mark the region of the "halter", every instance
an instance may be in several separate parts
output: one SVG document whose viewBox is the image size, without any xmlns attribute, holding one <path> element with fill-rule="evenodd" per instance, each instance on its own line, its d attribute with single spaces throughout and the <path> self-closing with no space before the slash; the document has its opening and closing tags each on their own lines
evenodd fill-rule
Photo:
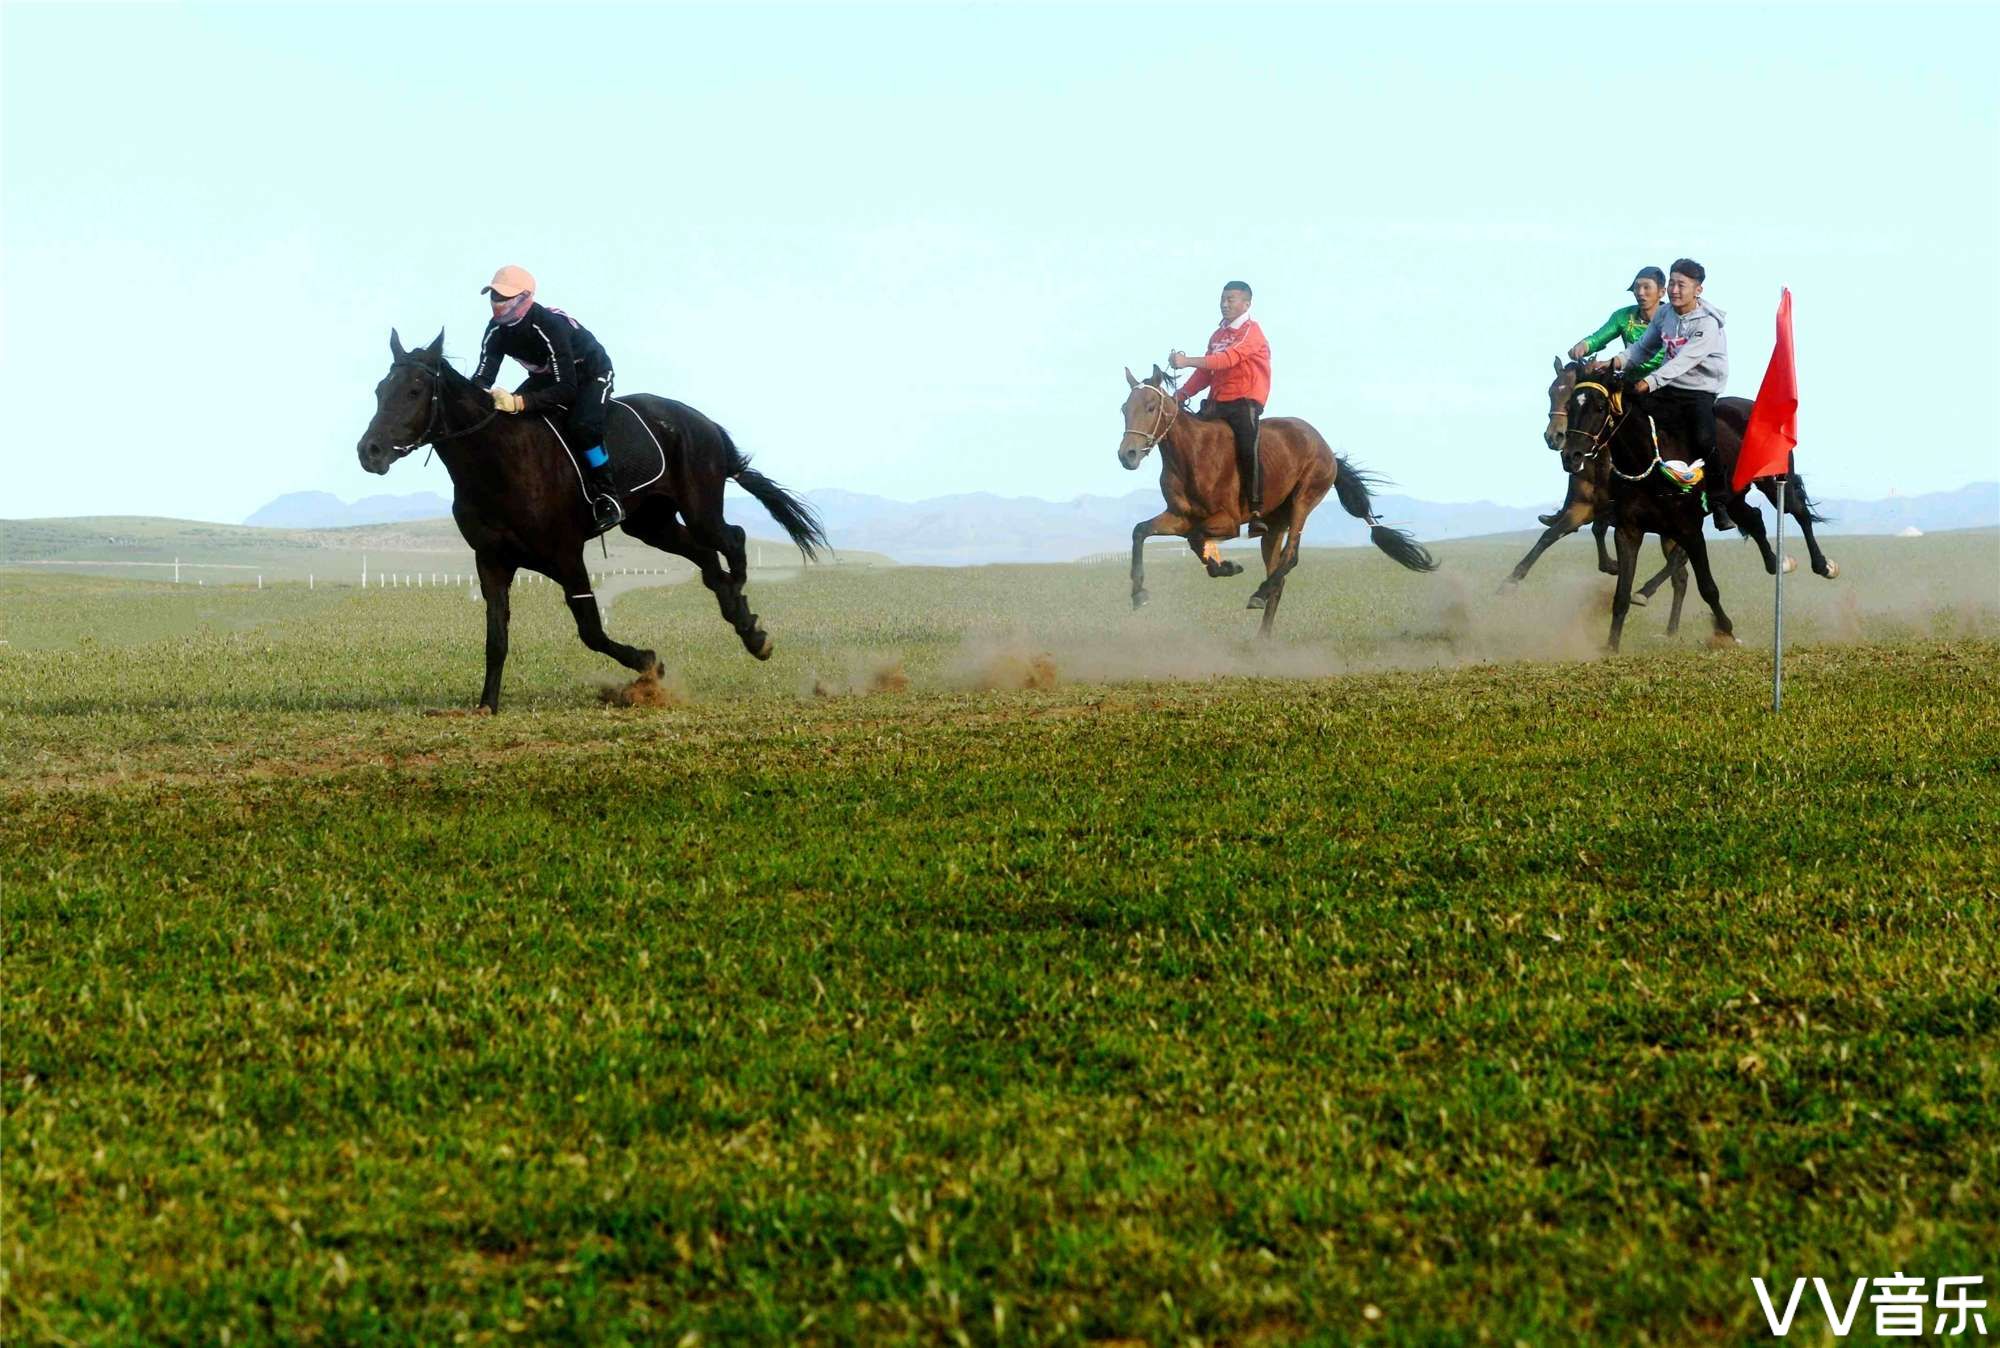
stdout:
<svg viewBox="0 0 2000 1348">
<path fill-rule="evenodd" d="M 444 426 L 442 388 L 445 362 L 440 354 L 437 366 L 433 368 L 414 358 L 402 357 L 392 360 L 392 366 L 413 366 L 430 374 L 431 380 L 429 414 L 424 428 L 409 445 L 391 446 L 400 453 L 407 453 L 422 445 L 428 444 L 434 447 L 448 440 L 467 435 L 482 429 L 498 415 L 497 407 L 473 425 L 454 431 Z M 443 428 L 441 433 L 434 433 L 434 428 Z"/>
<path fill-rule="evenodd" d="M 1149 451 L 1157 447 L 1178 419 L 1179 401 L 1160 386 L 1142 383 L 1139 387 L 1150 390 L 1160 397 L 1161 405 L 1155 406 L 1155 424 L 1149 432 L 1143 432 L 1129 427 L 1123 432 L 1124 436 L 1142 436 L 1145 440 L 1141 450 Z"/>
</svg>

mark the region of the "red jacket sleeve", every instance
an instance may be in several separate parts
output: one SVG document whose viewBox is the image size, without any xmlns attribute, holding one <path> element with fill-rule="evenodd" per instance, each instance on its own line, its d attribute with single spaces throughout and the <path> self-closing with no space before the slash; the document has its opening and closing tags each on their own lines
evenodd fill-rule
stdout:
<svg viewBox="0 0 2000 1348">
<path fill-rule="evenodd" d="M 1254 356 L 1268 352 L 1268 343 L 1259 325 L 1252 323 L 1242 339 L 1224 351 L 1213 353 L 1206 358 L 1211 362 L 1209 370 L 1227 370 L 1242 364 Z"/>
<path fill-rule="evenodd" d="M 1185 401 L 1210 386 L 1212 380 L 1208 371 L 1196 368 L 1189 379 L 1178 390 L 1176 395 L 1177 399 Z"/>
</svg>

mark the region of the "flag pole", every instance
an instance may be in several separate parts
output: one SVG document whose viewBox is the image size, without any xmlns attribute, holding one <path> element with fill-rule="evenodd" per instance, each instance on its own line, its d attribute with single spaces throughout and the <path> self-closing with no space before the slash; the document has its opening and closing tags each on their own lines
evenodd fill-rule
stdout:
<svg viewBox="0 0 2000 1348">
<path fill-rule="evenodd" d="M 1774 713 L 1782 710 L 1782 701 L 1783 577 L 1785 570 L 1784 539 L 1785 497 L 1788 473 L 1779 475 L 1777 496 L 1776 553 L 1774 604 L 1774 649 L 1772 707 Z"/>
</svg>

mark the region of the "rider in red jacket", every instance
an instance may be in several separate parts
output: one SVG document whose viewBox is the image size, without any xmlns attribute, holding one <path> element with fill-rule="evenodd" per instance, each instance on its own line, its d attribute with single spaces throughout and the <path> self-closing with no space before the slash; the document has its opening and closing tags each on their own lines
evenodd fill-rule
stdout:
<svg viewBox="0 0 2000 1348">
<path fill-rule="evenodd" d="M 1249 315 L 1253 292 L 1247 282 L 1231 281 L 1223 289 L 1220 301 L 1222 324 L 1210 337 L 1205 356 L 1191 357 L 1176 349 L 1169 357 L 1170 369 L 1192 368 L 1197 372 L 1176 392 L 1182 401 L 1207 388 L 1211 393 L 1199 416 L 1227 421 L 1235 437 L 1240 479 L 1245 487 L 1249 517 L 1247 533 L 1253 537 L 1267 532 L 1261 513 L 1261 466 L 1257 455 L 1258 423 L 1269 396 L 1271 377 L 1270 347 L 1260 327 Z"/>
</svg>

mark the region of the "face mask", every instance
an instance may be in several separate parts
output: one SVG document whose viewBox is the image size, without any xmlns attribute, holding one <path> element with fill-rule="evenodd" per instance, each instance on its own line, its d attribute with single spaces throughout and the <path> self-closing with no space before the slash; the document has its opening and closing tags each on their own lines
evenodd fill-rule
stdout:
<svg viewBox="0 0 2000 1348">
<path fill-rule="evenodd" d="M 504 326 L 512 326 L 518 323 L 527 313 L 534 303 L 533 292 L 524 292 L 493 308 L 493 319 Z"/>
</svg>

